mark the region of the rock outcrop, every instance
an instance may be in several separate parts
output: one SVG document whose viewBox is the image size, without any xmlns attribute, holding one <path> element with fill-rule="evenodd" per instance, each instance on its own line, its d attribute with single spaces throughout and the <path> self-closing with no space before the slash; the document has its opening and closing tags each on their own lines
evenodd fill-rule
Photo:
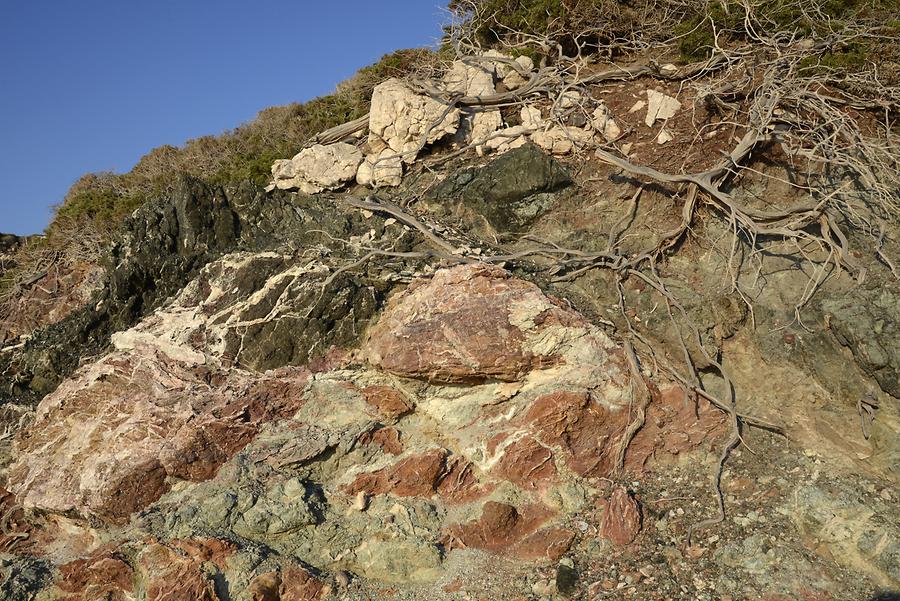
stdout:
<svg viewBox="0 0 900 601">
<path fill-rule="evenodd" d="M 260 424 L 276 415 L 287 416 L 295 407 L 309 374 L 302 370 L 273 379 L 225 369 L 235 366 L 257 370 L 309 363 L 333 347 L 352 343 L 377 305 L 373 288 L 338 279 L 339 292 L 329 294 L 327 303 L 321 299 L 330 286 L 323 282 L 327 268 L 293 263 L 290 258 L 273 253 L 229 255 L 207 266 L 170 307 L 151 316 L 135 327 L 112 335 L 113 352 L 72 376 L 65 384 L 40 402 L 30 436 L 21 438 L 15 452 L 19 459 L 10 467 L 9 483 L 26 507 L 120 520 L 159 497 L 171 476 L 191 480 L 211 478 L 217 467 L 253 438 Z"/>
<path fill-rule="evenodd" d="M 573 85 L 546 84 L 554 65 L 492 51 L 455 62 L 447 73 L 419 86 L 391 79 L 375 87 L 366 143 L 362 118 L 275 166 L 268 190 L 247 181 L 218 187 L 190 179 L 131 214 L 103 263 L 91 295 L 48 294 L 36 311 L 40 326 L 0 350 L 0 598 L 33 601 L 233 600 L 664 598 L 860 599 L 898 585 L 896 488 L 900 425 L 897 407 L 897 292 L 888 253 L 897 228 L 888 222 L 877 258 L 859 252 L 852 222 L 832 231 L 868 271 L 863 284 L 836 272 L 824 281 L 762 239 L 747 245 L 725 213 L 684 189 L 632 179 L 617 156 L 670 173 L 701 171 L 731 145 L 732 127 L 710 122 L 690 141 L 679 139 L 710 108 L 696 86 L 679 85 L 679 67 L 649 63 Z M 729 194 L 752 215 L 771 215 L 775 205 L 795 206 L 797 188 L 754 153 L 739 177 L 729 181 Z M 525 87 L 520 107 L 471 100 Z M 752 282 L 733 271 L 742 260 L 758 269 Z M 355 184 L 383 189 L 362 204 Z M 803 252 L 832 264 L 811 245 Z"/>
<path fill-rule="evenodd" d="M 99 265 L 86 261 L 78 261 L 72 264 L 52 266 L 36 280 L 29 283 L 28 287 L 11 303 L 7 305 L 0 320 L 0 345 L 14 342 L 20 337 L 25 336 L 38 329 L 61 321 L 87 304 L 95 293 L 103 289 L 105 272 Z"/>
</svg>

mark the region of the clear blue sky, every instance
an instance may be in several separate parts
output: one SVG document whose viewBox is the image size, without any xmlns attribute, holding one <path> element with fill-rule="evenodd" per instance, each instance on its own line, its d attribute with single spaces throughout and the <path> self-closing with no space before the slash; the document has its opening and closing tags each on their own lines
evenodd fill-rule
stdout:
<svg viewBox="0 0 900 601">
<path fill-rule="evenodd" d="M 432 45 L 440 38 L 446 0 L 154 0 L 145 2 L 116 0 L 0 0 L 0 233 L 28 234 L 42 231 L 51 217 L 51 206 L 59 203 L 70 185 L 86 171 L 128 171 L 149 149 L 166 143 L 176 145 L 196 136 L 219 133 L 249 120 L 266 106 L 306 100 L 328 93 L 359 68 L 396 49 Z"/>
</svg>

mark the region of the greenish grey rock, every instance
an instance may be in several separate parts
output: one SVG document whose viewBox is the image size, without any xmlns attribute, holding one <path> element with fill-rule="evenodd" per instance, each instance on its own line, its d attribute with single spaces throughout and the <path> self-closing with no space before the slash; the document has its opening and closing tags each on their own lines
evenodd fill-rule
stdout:
<svg viewBox="0 0 900 601">
<path fill-rule="evenodd" d="M 441 556 L 437 547 L 420 539 L 411 537 L 385 540 L 376 537 L 367 540 L 355 550 L 356 566 L 364 576 L 390 583 L 427 582 L 437 579 L 440 575 Z"/>
<path fill-rule="evenodd" d="M 252 540 L 265 540 L 295 531 L 305 526 L 314 525 L 320 521 L 307 499 L 309 495 L 303 483 L 298 479 L 294 478 L 274 485 L 261 496 L 257 498 L 251 507 L 239 514 L 232 529 L 236 534 Z"/>
<path fill-rule="evenodd" d="M 42 589 L 51 583 L 51 567 L 48 561 L 39 558 L 24 556 L 6 556 L 0 558 L 0 600 L 30 601 L 35 600 Z"/>
<path fill-rule="evenodd" d="M 841 298 L 827 300 L 822 303 L 822 310 L 830 316 L 831 330 L 838 342 L 850 349 L 854 358 L 863 370 L 877 381 L 882 390 L 895 397 L 900 399 L 900 293 L 895 286 L 887 285 L 882 287 L 866 289 L 857 289 Z"/>
<path fill-rule="evenodd" d="M 449 177 L 430 193 L 432 198 L 441 203 L 451 203 L 460 202 L 484 216 L 497 232 L 517 232 L 525 228 L 549 210 L 555 203 L 561 191 L 572 183 L 572 177 L 562 165 L 535 145 L 530 143 L 507 152 L 481 168 L 471 168 Z"/>
</svg>

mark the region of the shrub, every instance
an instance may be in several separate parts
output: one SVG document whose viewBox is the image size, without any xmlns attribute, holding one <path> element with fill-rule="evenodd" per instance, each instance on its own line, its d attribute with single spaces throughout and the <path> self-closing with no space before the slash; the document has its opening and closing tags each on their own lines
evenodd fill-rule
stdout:
<svg viewBox="0 0 900 601">
<path fill-rule="evenodd" d="M 675 40 L 682 61 L 691 62 L 708 58 L 714 46 L 715 36 L 722 45 L 746 40 L 745 9 L 739 2 L 716 0 L 453 0 L 449 6 L 459 17 L 475 20 L 474 27 L 481 43 L 489 45 L 523 36 L 547 36 L 571 56 L 579 45 L 584 49 L 602 49 L 608 53 L 666 43 Z M 821 39 L 850 22 L 864 22 L 889 29 L 896 16 L 896 0 L 749 0 L 754 28 L 764 34 L 789 33 Z M 885 45 L 870 40 L 862 48 L 834 49 L 826 62 L 835 67 L 854 68 L 864 56 Z M 887 30 L 884 38 L 889 39 L 891 34 Z M 896 51 L 896 43 L 890 45 Z"/>
</svg>

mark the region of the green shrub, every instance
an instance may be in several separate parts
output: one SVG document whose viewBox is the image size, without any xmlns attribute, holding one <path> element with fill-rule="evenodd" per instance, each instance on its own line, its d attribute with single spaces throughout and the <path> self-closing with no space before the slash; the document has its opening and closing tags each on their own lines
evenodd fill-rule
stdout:
<svg viewBox="0 0 900 601">
<path fill-rule="evenodd" d="M 503 38 L 515 39 L 515 32 L 535 36 L 551 35 L 570 55 L 575 49 L 574 33 L 591 30 L 593 34 L 580 36 L 579 42 L 590 50 L 592 43 L 614 53 L 616 44 L 625 39 L 637 39 L 642 43 L 662 43 L 675 37 L 681 60 L 688 63 L 709 58 L 716 39 L 723 45 L 746 40 L 744 7 L 739 2 L 714 0 L 452 0 L 450 6 L 459 16 L 480 19 L 475 25 L 481 43 L 492 44 Z M 786 32 L 819 39 L 826 37 L 830 31 L 840 31 L 846 21 L 865 22 L 890 28 L 891 22 L 896 20 L 897 0 L 750 0 L 754 27 L 761 33 L 769 35 Z M 857 66 L 860 58 L 885 44 L 869 42 L 862 48 L 838 49 L 825 61 L 837 67 L 850 68 Z M 471 10 L 473 1 L 478 10 Z"/>
<path fill-rule="evenodd" d="M 752 3 L 754 27 L 763 34 L 790 33 L 800 37 L 823 39 L 832 31 L 841 31 L 847 21 L 864 19 L 879 23 L 890 14 L 891 0 L 817 0 L 817 9 L 812 8 L 811 3 L 794 0 L 758 0 Z M 695 8 L 673 30 L 679 38 L 678 47 L 681 58 L 685 62 L 701 60 L 709 57 L 714 46 L 714 32 L 718 35 L 720 45 L 747 39 L 744 28 L 745 12 L 742 6 L 730 3 L 727 11 L 721 2 L 716 1 L 707 5 L 701 10 Z M 858 68 L 868 50 L 857 44 L 851 47 L 834 51 L 831 58 L 823 57 L 824 62 L 838 68 Z M 872 46 L 871 42 L 862 46 Z"/>
</svg>

